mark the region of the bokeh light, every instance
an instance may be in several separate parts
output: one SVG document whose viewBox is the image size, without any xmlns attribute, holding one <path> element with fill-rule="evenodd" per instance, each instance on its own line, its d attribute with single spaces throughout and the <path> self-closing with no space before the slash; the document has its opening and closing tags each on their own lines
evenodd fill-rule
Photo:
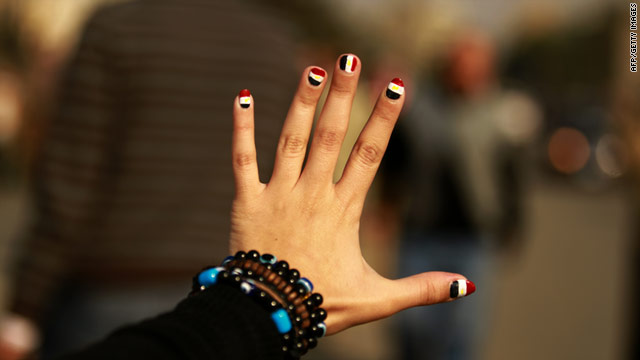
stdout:
<svg viewBox="0 0 640 360">
<path fill-rule="evenodd" d="M 577 129 L 568 127 L 560 127 L 552 135 L 548 143 L 548 154 L 550 162 L 555 170 L 561 173 L 568 174 L 573 174 L 583 169 L 590 157 L 590 148 L 589 143 L 585 135 Z"/>
</svg>

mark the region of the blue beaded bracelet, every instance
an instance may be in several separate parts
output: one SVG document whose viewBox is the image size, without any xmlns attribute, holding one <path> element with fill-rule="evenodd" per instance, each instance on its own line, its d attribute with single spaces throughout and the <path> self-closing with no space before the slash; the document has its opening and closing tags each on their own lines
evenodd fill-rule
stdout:
<svg viewBox="0 0 640 360">
<path fill-rule="evenodd" d="M 324 321 L 327 315 L 326 311 L 319 307 L 322 303 L 322 295 L 313 292 L 313 283 L 308 279 L 300 276 L 299 271 L 289 268 L 287 261 L 277 261 L 276 257 L 270 254 L 259 254 L 256 250 L 245 252 L 240 251 L 234 256 L 229 256 L 224 259 L 221 266 L 206 268 L 195 276 L 191 295 L 222 282 L 229 283 L 235 285 L 244 293 L 253 298 L 267 310 L 278 331 L 281 335 L 283 344 L 282 349 L 287 358 L 296 359 L 317 345 L 317 338 L 324 336 L 326 332 Z M 273 298 L 270 294 L 256 286 L 256 282 L 267 287 L 278 295 L 279 301 Z"/>
</svg>

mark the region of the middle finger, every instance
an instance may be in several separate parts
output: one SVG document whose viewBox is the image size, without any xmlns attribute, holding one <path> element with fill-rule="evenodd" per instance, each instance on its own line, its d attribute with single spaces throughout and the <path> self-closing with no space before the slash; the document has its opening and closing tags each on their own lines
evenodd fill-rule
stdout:
<svg viewBox="0 0 640 360">
<path fill-rule="evenodd" d="M 346 133 L 361 67 L 360 61 L 355 55 L 347 54 L 341 56 L 336 64 L 328 96 L 318 121 L 314 134 L 308 160 L 302 175 L 304 181 L 315 183 L 325 183 L 331 181 L 340 150 Z"/>
</svg>

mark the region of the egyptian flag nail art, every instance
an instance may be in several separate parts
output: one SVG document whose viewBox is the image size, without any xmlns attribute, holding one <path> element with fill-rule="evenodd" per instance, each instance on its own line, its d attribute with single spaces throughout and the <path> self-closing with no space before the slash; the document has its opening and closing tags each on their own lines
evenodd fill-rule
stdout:
<svg viewBox="0 0 640 360">
<path fill-rule="evenodd" d="M 348 73 L 352 73 L 355 71 L 357 63 L 357 58 L 353 55 L 343 55 L 340 59 L 340 68 Z"/>
<path fill-rule="evenodd" d="M 457 280 L 452 282 L 450 288 L 450 298 L 458 298 L 462 297 L 467 296 L 475 292 L 476 288 L 475 284 L 473 282 L 466 280 Z"/>
<path fill-rule="evenodd" d="M 389 84 L 387 89 L 386 92 L 386 96 L 391 99 L 395 100 L 400 98 L 400 96 L 404 94 L 404 85 L 403 81 L 399 78 L 394 78 Z"/>
<path fill-rule="evenodd" d="M 251 95 L 249 90 L 245 89 L 244 89 L 240 91 L 239 96 L 239 103 L 242 108 L 248 108 L 251 104 Z"/>
<path fill-rule="evenodd" d="M 309 73 L 308 78 L 309 81 L 311 85 L 317 86 L 321 84 L 325 78 L 326 74 L 326 73 L 323 69 L 317 68 L 312 68 Z"/>
</svg>

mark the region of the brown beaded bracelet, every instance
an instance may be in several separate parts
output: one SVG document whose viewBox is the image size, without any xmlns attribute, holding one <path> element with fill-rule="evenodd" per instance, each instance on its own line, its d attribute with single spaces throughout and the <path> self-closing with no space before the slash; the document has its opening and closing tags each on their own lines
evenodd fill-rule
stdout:
<svg viewBox="0 0 640 360">
<path fill-rule="evenodd" d="M 324 300 L 319 293 L 313 293 L 313 284 L 308 279 L 300 277 L 300 273 L 295 269 L 289 269 L 289 264 L 285 261 L 277 261 L 274 255 L 268 254 L 260 255 L 257 251 L 253 250 L 248 252 L 239 251 L 235 256 L 228 256 L 219 267 L 208 267 L 194 277 L 192 295 L 215 284 L 219 281 L 237 285 L 246 294 L 253 297 L 268 310 L 272 312 L 272 318 L 282 335 L 283 345 L 282 349 L 287 358 L 296 359 L 317 345 L 317 338 L 324 336 L 326 332 L 324 321 L 327 315 L 326 311 L 319 307 Z M 273 298 L 269 293 L 275 294 Z"/>
</svg>

